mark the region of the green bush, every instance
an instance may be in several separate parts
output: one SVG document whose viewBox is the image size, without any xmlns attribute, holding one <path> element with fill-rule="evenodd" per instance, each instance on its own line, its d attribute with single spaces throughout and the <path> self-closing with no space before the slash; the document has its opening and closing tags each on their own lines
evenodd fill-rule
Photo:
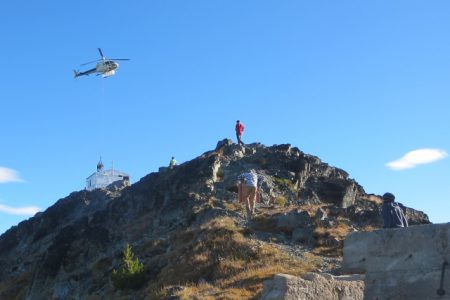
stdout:
<svg viewBox="0 0 450 300">
<path fill-rule="evenodd" d="M 131 247 L 128 243 L 124 249 L 123 256 L 122 267 L 118 270 L 114 269 L 112 275 L 112 281 L 115 287 L 121 289 L 136 289 L 142 286 L 145 281 L 144 265 L 140 262 L 138 258 L 134 259 L 134 254 Z"/>
<path fill-rule="evenodd" d="M 274 177 L 273 180 L 276 184 L 287 187 L 288 188 L 293 191 L 295 191 L 295 186 L 294 181 L 293 183 L 290 179 L 284 178 Z"/>
<path fill-rule="evenodd" d="M 285 199 L 287 198 L 283 196 L 279 196 L 276 198 L 275 199 L 274 203 L 279 206 L 285 207 L 288 203 L 287 199 Z"/>
</svg>

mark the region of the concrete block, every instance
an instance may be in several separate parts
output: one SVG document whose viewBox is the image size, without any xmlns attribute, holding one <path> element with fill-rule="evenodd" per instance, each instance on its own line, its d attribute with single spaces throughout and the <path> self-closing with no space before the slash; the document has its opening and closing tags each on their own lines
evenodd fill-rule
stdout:
<svg viewBox="0 0 450 300">
<path fill-rule="evenodd" d="M 442 288 L 446 295 L 438 295 L 437 292 L 440 287 L 442 270 L 444 262 L 450 262 L 450 224 L 430 224 L 403 228 L 378 230 L 373 232 L 357 232 L 349 234 L 344 244 L 344 251 L 343 270 L 347 273 L 365 273 L 365 299 L 421 299 L 450 299 L 450 267 L 446 267 Z"/>
</svg>

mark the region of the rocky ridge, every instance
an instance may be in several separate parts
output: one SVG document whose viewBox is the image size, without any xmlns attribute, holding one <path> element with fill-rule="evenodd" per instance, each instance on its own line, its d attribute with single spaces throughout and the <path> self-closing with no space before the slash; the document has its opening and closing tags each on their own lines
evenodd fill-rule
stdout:
<svg viewBox="0 0 450 300">
<path fill-rule="evenodd" d="M 294 275 L 306 271 L 339 273 L 343 239 L 350 232 L 377 229 L 383 224 L 380 215 L 380 196 L 366 194 L 363 188 L 343 170 L 330 166 L 319 159 L 287 144 L 268 147 L 261 144 L 252 144 L 241 147 L 226 139 L 219 142 L 215 150 L 206 153 L 173 169 L 149 174 L 130 187 L 102 190 L 74 192 L 46 210 L 10 229 L 0 237 L 0 299 L 140 299 L 177 297 L 195 288 L 193 293 L 202 294 L 206 297 L 227 299 L 238 298 L 251 298 L 261 296 L 263 280 L 279 272 L 279 268 L 270 271 L 262 265 L 271 259 L 279 265 L 281 255 Z M 127 243 L 131 244 L 137 256 L 145 265 L 146 282 L 140 289 L 129 291 L 118 290 L 111 282 L 111 272 L 120 266 L 123 249 Z M 247 218 L 241 206 L 236 203 L 237 195 L 236 179 L 239 174 L 253 168 L 265 178 L 261 197 L 262 201 L 254 218 Z M 239 279 L 239 271 L 249 264 L 255 270 L 265 270 L 258 280 Z M 405 207 L 411 225 L 429 223 L 425 213 Z M 230 282 L 230 277 L 237 278 L 237 282 Z"/>
</svg>

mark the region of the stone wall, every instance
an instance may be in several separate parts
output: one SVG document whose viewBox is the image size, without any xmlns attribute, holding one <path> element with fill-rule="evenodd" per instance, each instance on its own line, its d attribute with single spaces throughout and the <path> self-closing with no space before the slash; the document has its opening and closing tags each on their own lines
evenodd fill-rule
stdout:
<svg viewBox="0 0 450 300">
<path fill-rule="evenodd" d="M 343 268 L 345 273 L 365 273 L 365 286 L 364 299 L 370 300 L 375 299 L 407 299 L 411 300 L 438 299 L 450 299 L 450 267 L 445 264 L 450 261 L 450 224 L 432 224 L 393 229 L 384 229 L 371 232 L 356 232 L 349 235 L 344 244 L 344 255 Z"/>
</svg>

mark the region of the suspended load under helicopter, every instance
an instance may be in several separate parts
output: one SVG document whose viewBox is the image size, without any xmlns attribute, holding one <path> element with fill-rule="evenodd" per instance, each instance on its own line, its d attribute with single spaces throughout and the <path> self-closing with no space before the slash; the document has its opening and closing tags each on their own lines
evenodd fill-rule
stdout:
<svg viewBox="0 0 450 300">
<path fill-rule="evenodd" d="M 93 68 L 89 70 L 80 72 L 81 71 L 74 70 L 74 76 L 75 78 L 80 76 L 94 74 L 95 72 L 97 76 L 100 75 L 104 78 L 114 75 L 115 75 L 116 71 L 119 66 L 119 64 L 115 61 L 126 61 L 131 59 L 125 58 L 117 58 L 109 59 L 104 56 L 101 49 L 99 48 L 98 48 L 101 58 L 90 62 L 85 63 L 80 66 L 82 66 L 96 62 L 98 62 L 95 68 Z"/>
</svg>

